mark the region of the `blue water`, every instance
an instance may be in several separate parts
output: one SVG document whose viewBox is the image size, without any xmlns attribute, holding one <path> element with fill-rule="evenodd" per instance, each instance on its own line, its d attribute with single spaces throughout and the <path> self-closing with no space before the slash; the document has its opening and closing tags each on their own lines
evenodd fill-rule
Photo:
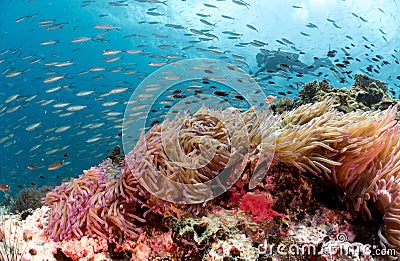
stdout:
<svg viewBox="0 0 400 261">
<path fill-rule="evenodd" d="M 82 170 L 99 163 L 114 147 L 122 143 L 120 135 L 125 104 L 136 87 L 147 76 L 158 68 L 150 63 L 167 63 L 192 58 L 212 58 L 232 63 L 250 74 L 259 70 L 255 56 L 262 50 L 283 50 L 299 54 L 299 60 L 308 65 L 313 63 L 314 57 L 327 58 L 334 64 L 341 63 L 345 60 L 350 63 L 346 67 L 320 68 L 312 74 L 299 75 L 295 72 L 278 72 L 270 74 L 267 80 L 259 82 L 265 93 L 285 97 L 295 97 L 302 84 L 312 80 L 328 80 L 334 87 L 348 87 L 353 83 L 352 76 L 357 73 L 366 73 L 373 77 L 386 82 L 394 95 L 398 99 L 398 56 L 396 43 L 399 38 L 399 9 L 396 0 L 370 1 L 311 0 L 307 1 L 258 0 L 236 1 L 165 0 L 155 1 L 33 1 L 1 0 L 0 5 L 0 120 L 0 183 L 8 183 L 13 191 L 18 191 L 17 185 L 24 187 L 59 184 L 63 178 L 80 175 Z M 167 111 L 168 107 L 154 104 L 154 114 L 150 119 L 155 121 Z M 81 105 L 88 106 L 65 117 L 68 106 Z M 47 170 L 48 165 L 63 161 L 69 163 L 56 170 Z M 42 81 L 53 76 L 66 76 L 49 84 Z M 118 87 L 129 88 L 125 92 L 114 94 L 108 92 Z M 116 29 L 106 30 L 96 29 L 95 25 L 111 25 Z M 93 39 L 80 43 L 71 43 L 78 37 L 88 37 Z M 122 50 L 118 54 L 107 56 L 102 54 L 106 50 Z M 35 130 L 27 131 L 26 127 L 38 122 L 42 122 Z M 224 99 L 231 100 L 238 95 L 231 91 Z M 95 91 L 87 96 L 76 96 L 81 91 Z M 245 107 L 246 104 L 234 101 L 232 106 Z M 103 60 L 120 56 L 118 61 L 110 62 Z M 54 104 L 70 103 L 64 107 L 54 108 Z M 49 40 L 56 40 L 57 44 L 43 45 Z M 74 63 L 68 66 L 54 66 L 64 62 Z M 23 72 L 15 77 L 10 77 L 10 72 Z M 70 126 L 67 130 L 60 132 L 56 128 Z M 96 67 L 103 67 L 97 72 L 87 72 Z M 327 57 L 329 51 L 336 51 L 334 57 Z M 28 170 L 28 165 L 36 165 L 38 169 Z M 127 50 L 137 50 L 137 54 L 129 54 Z M 101 138 L 96 142 L 86 142 L 94 138 Z M 103 106 L 110 102 L 118 102 L 111 106 Z M 217 91 L 206 86 L 211 94 Z M 221 84 L 218 90 L 225 90 Z"/>
</svg>

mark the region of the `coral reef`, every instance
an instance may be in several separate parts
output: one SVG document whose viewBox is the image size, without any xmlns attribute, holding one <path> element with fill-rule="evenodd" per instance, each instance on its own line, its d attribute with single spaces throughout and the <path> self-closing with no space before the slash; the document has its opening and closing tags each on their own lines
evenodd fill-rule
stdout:
<svg viewBox="0 0 400 261">
<path fill-rule="evenodd" d="M 288 98 L 279 98 L 276 102 L 270 105 L 270 106 L 274 113 L 278 114 L 282 114 L 283 112 L 293 110 L 296 106 L 296 102 L 294 99 Z"/>
<path fill-rule="evenodd" d="M 349 88 L 342 88 L 340 89 L 331 87 L 329 83 L 325 81 L 319 82 L 315 81 L 305 84 L 299 94 L 300 99 L 297 103 L 297 105 L 303 105 L 309 103 L 313 103 L 322 101 L 328 98 L 333 98 L 337 110 L 344 112 L 350 112 L 359 109 L 366 111 L 371 110 L 381 110 L 386 109 L 391 105 L 399 106 L 400 102 L 389 95 L 388 91 L 388 87 L 385 83 L 375 79 L 370 78 L 366 75 L 356 74 L 354 77 L 354 84 Z"/>
<path fill-rule="evenodd" d="M 24 189 L 19 192 L 17 197 L 13 201 L 10 210 L 11 213 L 24 213 L 24 215 L 30 214 L 31 213 L 36 209 L 41 207 L 42 205 L 42 200 L 41 200 L 46 194 L 48 192 L 54 188 L 48 186 L 44 186 L 38 189 L 36 188 L 26 188 Z"/>
<path fill-rule="evenodd" d="M 231 257 L 240 260 L 255 260 L 259 255 L 257 247 L 253 246 L 253 239 L 247 235 L 251 234 L 255 237 L 259 230 L 263 230 L 263 225 L 259 223 L 255 223 L 249 220 L 247 215 L 242 212 L 237 212 L 236 210 L 230 211 L 220 209 L 213 212 L 202 218 L 191 218 L 181 221 L 175 221 L 173 225 L 173 238 L 187 247 L 188 251 L 198 253 L 206 260 L 220 260 L 223 258 Z M 270 225 L 270 228 L 276 225 L 279 229 L 279 223 L 271 222 L 275 225 Z M 279 230 L 276 231 L 279 235 Z M 271 234 L 273 233 L 271 229 Z"/>
<path fill-rule="evenodd" d="M 325 82 L 307 84 L 302 93 L 303 102 L 311 102 L 277 115 L 276 122 L 266 113 L 253 108 L 245 112 L 234 109 L 215 111 L 203 108 L 193 115 L 186 114 L 153 126 L 147 133 L 141 136 L 135 148 L 125 156 L 124 161 L 113 162 L 111 158 L 87 171 L 78 178 L 62 184 L 46 195 L 43 202 L 49 206 L 47 232 L 54 241 L 82 240 L 88 237 L 93 237 L 108 243 L 109 251 L 131 253 L 132 260 L 145 260 L 162 256 L 176 261 L 188 256 L 218 261 L 227 256 L 235 256 L 236 260 L 252 257 L 285 259 L 282 255 L 275 253 L 259 254 L 256 246 L 264 243 L 277 244 L 318 245 L 319 250 L 337 245 L 338 235 L 345 235 L 347 247 L 359 247 L 380 241 L 383 248 L 400 250 L 399 190 L 400 148 L 400 127 L 396 120 L 396 106 L 388 106 L 387 86 L 378 81 L 358 75 L 351 91 L 333 89 Z M 358 237 L 363 243 L 355 243 L 358 229 L 349 223 L 360 216 L 373 221 L 383 218 L 383 223 L 376 235 L 369 238 Z M 275 153 L 270 175 L 253 180 L 271 159 L 269 152 L 273 146 Z M 342 253 L 302 254 L 302 258 L 319 256 L 329 260 L 346 256 Z M 348 258 L 371 259 L 368 251 L 348 254 Z M 316 203 L 325 197 L 325 205 L 337 202 L 333 207 L 341 210 L 333 212 Z M 170 242 L 155 250 L 162 240 Z M 345 205 L 352 214 L 343 213 Z M 163 224 L 158 230 L 151 224 Z"/>
<path fill-rule="evenodd" d="M 115 147 L 111 153 L 106 157 L 110 159 L 114 165 L 119 165 L 123 163 L 124 157 L 123 153 L 121 153 L 121 147 L 119 146 L 115 146 Z"/>
<path fill-rule="evenodd" d="M 49 238 L 49 236 L 45 229 L 48 225 L 47 221 L 49 210 L 48 206 L 37 209 L 24 220 L 21 220 L 20 215 L 16 214 L 3 216 L 0 226 L 0 232 L 3 237 L 0 241 L 0 244 L 3 244 L 7 250 L 11 247 L 18 250 L 16 259 L 0 259 L 6 261 L 16 260 L 27 261 L 41 261 L 46 260 L 50 261 L 63 260 L 71 260 L 75 261 L 82 260 L 101 260 L 103 261 L 112 260 L 107 252 L 108 248 L 106 240 L 84 237 L 79 240 L 73 239 L 69 241 L 55 242 Z"/>
</svg>

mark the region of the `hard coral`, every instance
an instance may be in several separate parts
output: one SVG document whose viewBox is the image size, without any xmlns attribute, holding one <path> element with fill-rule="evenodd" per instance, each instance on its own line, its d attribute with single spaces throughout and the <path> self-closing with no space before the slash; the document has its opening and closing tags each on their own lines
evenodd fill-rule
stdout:
<svg viewBox="0 0 400 261">
<path fill-rule="evenodd" d="M 237 256 L 239 260 L 255 260 L 260 256 L 256 244 L 254 244 L 254 239 L 258 234 L 261 238 L 258 240 L 264 240 L 267 234 L 271 236 L 275 236 L 280 233 L 279 228 L 280 225 L 271 221 L 266 228 L 265 223 L 255 223 L 249 220 L 248 215 L 242 211 L 233 210 L 229 211 L 224 209 L 215 209 L 213 213 L 209 213 L 201 218 L 195 217 L 186 219 L 181 221 L 175 220 L 170 221 L 175 223 L 173 231 L 173 239 L 187 249 L 177 260 L 185 260 L 192 258 L 192 260 L 223 260 L 221 259 Z M 188 256 L 191 251 L 193 254 Z M 197 253 L 198 259 L 194 254 Z"/>
<path fill-rule="evenodd" d="M 389 92 L 388 94 L 389 88 L 385 83 L 361 74 L 356 74 L 354 77 L 354 84 L 349 88 L 343 88 L 339 89 L 331 87 L 328 82 L 324 81 L 319 82 L 315 81 L 305 84 L 303 88 L 299 93 L 300 99 L 297 104 L 300 105 L 304 105 L 310 103 L 320 102 L 329 98 L 333 99 L 337 110 L 348 113 L 357 109 L 368 110 L 381 110 L 386 109 L 391 105 L 400 105 L 399 101 L 390 97 Z"/>
<path fill-rule="evenodd" d="M 51 190 L 51 186 L 44 186 L 39 189 L 33 188 L 26 188 L 20 191 L 16 199 L 14 200 L 10 210 L 11 213 L 18 213 L 31 212 L 36 209 L 41 207 L 42 205 L 41 198 L 43 198 L 47 192 Z"/>
</svg>

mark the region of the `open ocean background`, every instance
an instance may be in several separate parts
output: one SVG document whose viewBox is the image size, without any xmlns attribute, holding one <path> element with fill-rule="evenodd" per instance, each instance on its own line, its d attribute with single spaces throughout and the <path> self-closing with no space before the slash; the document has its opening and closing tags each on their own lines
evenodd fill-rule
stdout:
<svg viewBox="0 0 400 261">
<path fill-rule="evenodd" d="M 350 87 L 353 82 L 351 78 L 355 73 L 366 73 L 370 76 L 387 83 L 393 97 L 399 98 L 400 75 L 398 46 L 400 30 L 399 11 L 397 0 L 366 1 L 320 0 L 298 1 L 274 0 L 219 1 L 179 0 L 94 1 L 42 1 L 0 0 L 0 184 L 9 184 L 13 193 L 25 187 L 48 185 L 58 185 L 65 178 L 78 176 L 83 170 L 99 163 L 118 145 L 122 146 L 121 129 L 126 103 L 135 89 L 144 78 L 165 64 L 189 58 L 210 58 L 225 61 L 240 67 L 249 74 L 258 71 L 256 56 L 261 50 L 282 50 L 300 54 L 300 61 L 309 65 L 313 63 L 314 57 L 330 58 L 334 68 L 319 68 L 313 75 L 288 72 L 271 73 L 269 79 L 259 82 L 266 94 L 294 98 L 303 84 L 313 80 L 326 80 L 336 87 Z M 153 106 L 154 120 L 163 115 L 168 106 L 161 102 Z M 48 166 L 64 161 L 68 163 L 55 170 L 48 170 Z M 229 87 L 216 84 L 216 89 L 230 93 Z M 229 102 L 234 95 L 230 94 L 224 98 Z M 180 100 L 179 96 L 164 99 Z M 345 77 L 342 81 L 335 70 Z M 211 94 L 216 90 L 205 87 Z"/>
</svg>

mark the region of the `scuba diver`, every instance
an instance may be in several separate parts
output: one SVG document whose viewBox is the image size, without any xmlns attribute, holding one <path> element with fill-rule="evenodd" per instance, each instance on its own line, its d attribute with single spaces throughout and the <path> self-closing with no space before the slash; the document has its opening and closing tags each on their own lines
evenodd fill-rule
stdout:
<svg viewBox="0 0 400 261">
<path fill-rule="evenodd" d="M 280 70 L 298 73 L 303 74 L 312 74 L 312 72 L 321 67 L 334 68 L 334 66 L 331 61 L 327 58 L 322 58 L 314 57 L 314 62 L 311 66 L 304 63 L 299 60 L 299 54 L 286 51 L 276 50 L 268 50 L 262 49 L 261 52 L 256 55 L 256 59 L 257 63 L 260 68 L 254 75 L 256 77 L 263 72 L 272 73 L 276 72 Z"/>
</svg>

